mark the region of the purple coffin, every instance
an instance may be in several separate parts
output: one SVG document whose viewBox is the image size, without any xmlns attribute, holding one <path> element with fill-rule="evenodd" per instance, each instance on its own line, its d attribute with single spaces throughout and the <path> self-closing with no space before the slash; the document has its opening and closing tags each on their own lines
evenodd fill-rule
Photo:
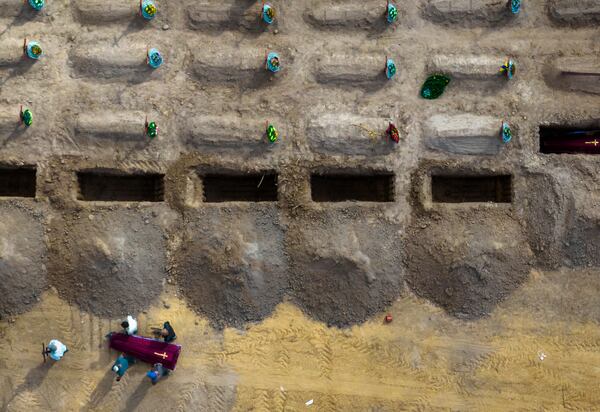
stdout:
<svg viewBox="0 0 600 412">
<path fill-rule="evenodd" d="M 547 127 L 540 127 L 540 150 L 542 153 L 571 154 L 600 154 L 600 129 L 585 129 L 569 128 Z"/>
<path fill-rule="evenodd" d="M 163 342 L 158 340 L 135 335 L 131 336 L 121 333 L 112 333 L 109 338 L 109 346 L 113 349 L 125 353 L 150 364 L 161 363 L 166 369 L 174 370 L 181 350 L 180 345 Z"/>
</svg>

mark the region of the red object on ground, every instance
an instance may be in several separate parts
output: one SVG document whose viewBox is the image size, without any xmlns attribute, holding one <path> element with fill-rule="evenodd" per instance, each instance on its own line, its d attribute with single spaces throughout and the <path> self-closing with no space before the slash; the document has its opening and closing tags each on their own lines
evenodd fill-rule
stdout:
<svg viewBox="0 0 600 412">
<path fill-rule="evenodd" d="M 160 363 L 167 369 L 174 370 L 181 350 L 181 346 L 176 344 L 168 343 L 158 340 L 135 335 L 131 336 L 121 333 L 112 333 L 109 338 L 109 345 L 111 348 L 132 356 L 144 362 L 151 364 Z"/>
<path fill-rule="evenodd" d="M 399 132 L 397 128 L 394 124 L 390 122 L 387 131 L 386 129 L 386 133 L 394 142 L 398 143 L 399 141 Z"/>
<path fill-rule="evenodd" d="M 390 323 L 392 320 L 392 316 L 389 314 L 388 313 L 385 317 L 385 321 L 386 323 Z"/>
</svg>

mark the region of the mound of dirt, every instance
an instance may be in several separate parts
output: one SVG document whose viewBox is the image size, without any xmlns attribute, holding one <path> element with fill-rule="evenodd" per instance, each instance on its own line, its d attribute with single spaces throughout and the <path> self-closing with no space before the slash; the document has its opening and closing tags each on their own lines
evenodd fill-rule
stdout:
<svg viewBox="0 0 600 412">
<path fill-rule="evenodd" d="M 277 304 L 281 302 L 288 287 L 287 275 L 288 269 L 287 259 L 283 250 L 283 231 L 279 225 L 276 207 L 263 205 L 241 210 L 234 208 L 218 208 L 194 212 L 199 214 L 185 224 L 185 231 L 180 250 L 175 253 L 175 270 L 181 290 L 193 308 L 210 319 L 213 326 L 220 328 L 226 326 L 243 327 L 248 321 L 259 321 L 270 315 Z"/>
<path fill-rule="evenodd" d="M 443 25 L 456 25 L 468 27 L 493 27 L 507 23 L 514 18 L 509 9 L 507 2 L 495 0 L 485 0 L 454 2 L 443 0 L 429 0 L 421 3 L 422 13 L 424 18 Z"/>
<path fill-rule="evenodd" d="M 64 223 L 64 227 L 55 230 L 58 234 L 51 248 L 49 275 L 52 284 L 63 298 L 78 305 L 82 309 L 98 315 L 113 317 L 137 313 L 150 306 L 161 293 L 166 273 L 165 247 L 161 228 L 155 224 L 156 217 L 150 212 L 138 212 L 126 210 L 117 210 L 98 213 L 85 212 L 80 215 L 71 215 L 63 222 L 54 222 L 55 226 Z"/>
<path fill-rule="evenodd" d="M 441 219 L 418 219 L 410 226 L 409 235 L 411 241 L 407 244 L 409 273 L 407 281 L 416 294 L 432 301 L 456 317 L 475 319 L 489 314 L 494 307 L 520 286 L 527 278 L 529 271 L 528 264 L 533 255 L 518 221 L 507 211 L 489 209 L 453 211 L 449 210 L 442 215 Z"/>
<path fill-rule="evenodd" d="M 569 232 L 565 246 L 566 255 L 569 262 L 568 266 L 575 267 L 600 267 L 600 220 L 596 219 L 591 219 L 584 216 L 579 216 L 569 228 Z"/>
<path fill-rule="evenodd" d="M 538 260 L 537 264 L 544 268 L 557 268 L 563 261 L 563 240 L 571 210 L 574 206 L 572 195 L 561 188 L 568 187 L 567 183 L 558 181 L 556 177 L 548 174 L 532 174 L 527 177 L 527 188 L 523 191 L 525 199 L 524 208 L 527 229 L 526 233 L 530 245 Z M 559 172 L 554 174 L 558 176 Z"/>
<path fill-rule="evenodd" d="M 550 18 L 557 24 L 571 26 L 575 28 L 580 28 L 585 25 L 592 25 L 600 23 L 600 8 L 596 0 L 549 0 L 547 5 Z"/>
<path fill-rule="evenodd" d="M 364 218 L 343 216 L 340 212 L 329 211 L 319 218 L 303 219 L 294 228 L 289 230 L 287 243 L 292 263 L 292 292 L 297 304 L 311 316 L 330 325 L 342 327 L 361 323 L 389 306 L 401 293 L 403 279 L 402 248 L 397 225 L 388 221 L 376 219 L 367 222 Z"/>
<path fill-rule="evenodd" d="M 3 203 L 0 207 L 0 297 L 0 317 L 22 313 L 35 304 L 38 297 L 46 286 L 46 268 L 44 263 L 46 258 L 46 249 L 43 226 L 39 219 L 42 217 L 19 203 Z"/>
<path fill-rule="evenodd" d="M 510 297 L 510 307 L 520 307 L 522 311 L 528 313 L 533 319 L 546 319 L 545 323 L 550 325 L 562 322 L 600 323 L 600 305 L 598 305 L 598 290 L 600 290 L 600 278 L 596 268 L 572 270 L 562 266 L 558 271 L 537 272 L 533 282 L 528 282 Z"/>
</svg>

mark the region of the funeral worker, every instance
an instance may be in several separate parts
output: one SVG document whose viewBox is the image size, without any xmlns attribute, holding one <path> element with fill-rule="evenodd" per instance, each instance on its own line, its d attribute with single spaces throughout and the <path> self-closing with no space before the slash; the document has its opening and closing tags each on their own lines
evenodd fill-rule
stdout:
<svg viewBox="0 0 600 412">
<path fill-rule="evenodd" d="M 169 370 L 164 367 L 161 363 L 155 363 L 150 371 L 146 373 L 146 375 L 151 381 L 154 386 L 163 376 L 164 376 L 168 375 L 169 371 Z"/>
<path fill-rule="evenodd" d="M 163 328 L 160 333 L 161 337 L 163 338 L 165 342 L 171 342 L 175 340 L 176 339 L 176 335 L 172 326 L 171 326 L 169 321 L 163 323 Z"/>
<path fill-rule="evenodd" d="M 129 335 L 133 335 L 137 334 L 138 328 L 137 322 L 135 318 L 134 318 L 130 315 L 128 315 L 126 320 L 121 323 L 121 325 L 125 334 Z"/>
<path fill-rule="evenodd" d="M 129 355 L 122 353 L 117 359 L 113 365 L 112 369 L 117 375 L 116 381 L 120 381 L 125 374 L 127 370 L 131 364 L 135 363 L 135 358 Z"/>
<path fill-rule="evenodd" d="M 66 352 L 68 352 L 68 347 L 58 340 L 54 339 L 49 342 L 44 352 L 44 355 L 49 355 L 49 357 L 55 361 L 59 361 L 63 357 Z"/>
</svg>

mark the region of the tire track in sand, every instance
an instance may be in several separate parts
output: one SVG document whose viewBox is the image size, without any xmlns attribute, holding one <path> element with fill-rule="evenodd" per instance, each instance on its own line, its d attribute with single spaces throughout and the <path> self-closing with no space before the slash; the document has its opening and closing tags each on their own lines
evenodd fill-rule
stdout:
<svg viewBox="0 0 600 412">
<path fill-rule="evenodd" d="M 319 377 L 331 381 L 331 376 L 333 369 L 333 352 L 331 348 L 330 338 L 326 335 L 321 334 L 314 336 L 310 339 L 310 343 L 314 350 L 317 354 L 317 362 L 319 374 Z"/>
</svg>

